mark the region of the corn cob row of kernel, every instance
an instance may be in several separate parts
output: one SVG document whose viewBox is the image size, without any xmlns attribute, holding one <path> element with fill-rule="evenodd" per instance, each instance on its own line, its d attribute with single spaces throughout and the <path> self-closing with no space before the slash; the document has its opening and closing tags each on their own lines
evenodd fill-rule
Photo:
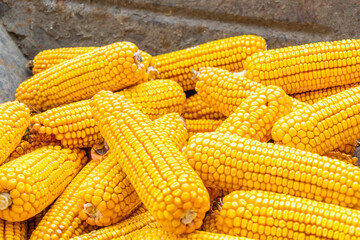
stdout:
<svg viewBox="0 0 360 240">
<path fill-rule="evenodd" d="M 26 221 L 20 222 L 11 222 L 0 219 L 0 239 L 5 240 L 27 240 L 27 237 L 28 229 Z"/>
<path fill-rule="evenodd" d="M 216 130 L 223 122 L 223 120 L 203 119 L 199 119 L 191 120 L 185 119 L 185 124 L 189 137 L 190 137 L 198 133 L 205 132 L 211 132 Z"/>
<path fill-rule="evenodd" d="M 199 94 L 196 94 L 186 99 L 184 106 L 184 111 L 183 115 L 185 119 L 195 119 L 193 120 L 200 119 L 212 119 L 216 120 L 225 119 L 226 117 L 215 109 L 209 105 L 204 102 Z"/>
</svg>

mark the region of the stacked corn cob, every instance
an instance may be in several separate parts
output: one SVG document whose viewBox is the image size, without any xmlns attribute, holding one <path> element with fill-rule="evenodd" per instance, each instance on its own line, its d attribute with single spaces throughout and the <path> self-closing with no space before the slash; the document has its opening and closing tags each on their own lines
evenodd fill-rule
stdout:
<svg viewBox="0 0 360 240">
<path fill-rule="evenodd" d="M 120 42 L 101 47 L 67 48 L 49 50 L 39 53 L 32 62 L 33 76 L 18 87 L 15 101 L 0 104 L 0 114 L 2 147 L 0 151 L 0 216 L 2 236 L 20 239 L 198 239 L 360 239 L 360 170 L 353 155 L 360 132 L 360 76 L 360 44 L 358 40 L 348 40 L 308 44 L 265 51 L 265 40 L 261 37 L 246 35 L 210 42 L 191 48 L 152 57 L 132 43 Z M 184 91 L 195 89 L 197 93 L 187 99 Z"/>
</svg>

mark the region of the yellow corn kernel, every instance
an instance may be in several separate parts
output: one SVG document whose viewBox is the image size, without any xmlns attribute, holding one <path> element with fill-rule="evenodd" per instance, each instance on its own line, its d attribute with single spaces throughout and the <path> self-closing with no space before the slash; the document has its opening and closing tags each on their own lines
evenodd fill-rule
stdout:
<svg viewBox="0 0 360 240">
<path fill-rule="evenodd" d="M 26 222 L 11 222 L 0 219 L 0 233 L 1 231 L 0 238 L 2 240 L 27 240 L 27 231 L 28 231 Z"/>
<path fill-rule="evenodd" d="M 185 125 L 188 132 L 189 138 L 194 135 L 198 133 L 205 132 L 211 132 L 216 130 L 223 122 L 223 120 L 204 119 L 200 119 L 192 120 L 185 119 Z"/>
<path fill-rule="evenodd" d="M 349 84 L 332 87 L 320 89 L 312 91 L 309 91 L 291 95 L 294 98 L 302 102 L 310 104 L 313 104 L 320 100 L 327 97 L 338 93 L 354 87 L 359 86 L 359 83 L 355 83 L 353 84 Z"/>
<path fill-rule="evenodd" d="M 355 87 L 323 99 L 314 104 L 297 110 L 278 120 L 272 130 L 272 138 L 276 141 L 288 146 L 320 154 L 326 153 L 360 137 L 360 132 L 357 127 L 360 123 L 360 87 Z"/>
<path fill-rule="evenodd" d="M 69 103 L 90 98 L 100 90 L 105 89 L 114 91 L 119 90 L 132 85 L 143 79 L 146 71 L 142 63 L 141 55 L 136 45 L 129 42 L 118 42 L 94 50 L 54 66 L 42 72 L 35 75 L 19 85 L 16 91 L 15 98 L 19 101 L 27 104 L 38 110 L 42 111 Z"/>
<path fill-rule="evenodd" d="M 11 101 L 13 102 L 8 102 L 0 104 L 0 121 L 1 125 L 0 132 L 0 140 L 1 144 L 0 149 L 0 165 L 6 161 L 9 156 L 16 148 L 20 143 L 22 138 L 26 131 L 26 130 L 30 123 L 30 110 L 23 104 L 16 101 Z"/>
<path fill-rule="evenodd" d="M 211 106 L 219 112 L 226 116 L 228 116 L 235 111 L 235 110 L 242 102 L 246 98 L 252 93 L 258 89 L 264 86 L 256 82 L 250 80 L 242 76 L 235 74 L 223 69 L 213 68 L 211 67 L 201 68 L 196 80 L 196 90 L 199 95 L 203 101 L 207 104 Z"/>
<path fill-rule="evenodd" d="M 74 47 L 70 48 L 60 48 L 54 49 L 44 50 L 40 52 L 36 55 L 31 63 L 32 71 L 34 75 L 43 71 L 58 64 L 74 58 L 85 53 L 87 53 L 96 49 L 96 47 Z"/>
<path fill-rule="evenodd" d="M 213 132 L 211 133 L 200 133 L 191 138 L 184 152 L 189 163 L 195 170 L 203 181 L 206 187 L 222 189 L 229 191 L 253 189 L 270 191 L 287 194 L 299 197 L 303 197 L 347 207 L 360 209 L 360 168 L 351 164 L 346 163 L 337 159 L 332 159 L 313 153 L 298 149 L 271 143 L 264 143 L 254 140 L 244 138 L 233 135 Z"/>
<path fill-rule="evenodd" d="M 149 212 L 145 212 L 136 216 L 131 217 L 116 224 L 110 226 L 104 227 L 94 231 L 71 238 L 71 240 L 94 240 L 92 239 L 101 240 L 124 239 L 125 236 L 137 230 L 145 227 L 153 223 L 155 224 L 154 227 L 157 225 L 155 220 Z"/>
<path fill-rule="evenodd" d="M 43 210 L 53 202 L 63 191 L 85 164 L 87 160 L 85 151 L 76 149 L 72 150 L 68 149 L 64 149 L 58 146 L 45 146 L 22 156 L 12 161 L 5 164 L 0 167 L 0 218 L 9 221 L 24 221 L 34 216 Z"/>
<path fill-rule="evenodd" d="M 280 88 L 276 86 L 269 86 L 257 90 L 244 100 L 241 104 L 216 130 L 217 132 L 227 134 L 235 134 L 239 136 L 256 140 L 263 142 L 268 142 L 271 138 L 271 130 L 275 122 L 280 118 L 290 113 L 293 107 L 291 98 Z"/>
<path fill-rule="evenodd" d="M 265 85 L 277 85 L 284 89 L 287 94 L 292 94 L 321 89 L 360 82 L 357 63 L 360 53 L 360 42 L 356 39 L 345 40 L 329 42 L 320 42 L 269 50 L 257 53 L 247 58 L 244 64 L 247 78 Z"/>
<path fill-rule="evenodd" d="M 168 113 L 175 112 L 180 114 L 183 113 L 184 104 L 186 100 L 186 96 L 183 90 L 178 83 L 175 82 L 175 81 L 163 79 L 159 79 L 137 85 L 122 91 L 118 92 L 117 94 L 125 96 L 128 99 L 143 113 L 147 115 L 151 120 L 155 120 L 163 115 Z"/>
<path fill-rule="evenodd" d="M 298 99 L 291 97 L 289 98 L 292 100 L 292 104 L 293 106 L 291 112 L 292 110 L 292 112 L 307 106 L 309 106 L 309 104 L 298 100 Z"/>
<path fill-rule="evenodd" d="M 48 240 L 63 239 L 63 240 L 80 235 L 96 228 L 97 227 L 89 227 L 87 223 L 79 218 L 76 203 L 76 199 L 74 196 L 78 189 L 80 185 L 83 181 L 90 173 L 100 162 L 96 160 L 93 160 L 88 163 L 85 166 L 66 188 L 56 201 L 51 206 L 49 210 L 42 219 L 31 235 L 30 240 Z"/>
<path fill-rule="evenodd" d="M 171 79 L 179 83 L 182 88 L 186 91 L 196 88 L 191 71 L 193 69 L 197 71 L 202 67 L 217 67 L 231 71 L 243 71 L 243 63 L 247 57 L 254 53 L 265 50 L 266 43 L 262 37 L 251 35 L 243 35 L 234 37 L 213 41 L 189 48 L 156 56 L 154 56 L 152 64 L 159 72 L 159 78 Z"/>
<path fill-rule="evenodd" d="M 183 115 L 185 119 L 212 119 L 216 120 L 225 119 L 226 117 L 211 106 L 205 103 L 201 98 L 199 94 L 196 94 L 186 99 L 184 106 L 184 111 Z"/>
<path fill-rule="evenodd" d="M 223 204 L 217 222 L 219 232 L 228 234 L 257 239 L 271 239 L 275 238 L 290 239 L 358 239 L 360 235 L 360 211 L 335 205 L 278 193 L 254 190 L 252 191 L 235 191 L 223 198 Z"/>
<path fill-rule="evenodd" d="M 189 233 L 200 227 L 206 212 L 210 208 L 209 197 L 206 189 L 201 180 L 185 159 L 182 153 L 159 133 L 155 131 L 151 127 L 152 122 L 148 117 L 135 108 L 135 106 L 123 96 L 111 93 L 110 91 L 101 91 L 94 96 L 91 103 L 93 112 L 93 116 L 99 127 L 102 135 L 111 149 L 120 158 L 119 163 L 123 170 L 128 176 L 130 181 L 147 209 L 164 228 L 175 233 Z"/>
</svg>

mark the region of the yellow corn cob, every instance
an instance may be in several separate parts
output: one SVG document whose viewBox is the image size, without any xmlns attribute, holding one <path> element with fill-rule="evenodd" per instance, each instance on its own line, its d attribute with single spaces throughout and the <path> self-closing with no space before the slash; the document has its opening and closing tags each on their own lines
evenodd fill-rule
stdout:
<svg viewBox="0 0 360 240">
<path fill-rule="evenodd" d="M 91 225 L 106 226 L 116 223 L 131 213 L 141 202 L 129 180 L 118 163 L 118 158 L 109 152 L 99 165 L 90 173 L 80 186 L 76 196 L 79 213 L 80 218 Z M 184 124 L 178 113 L 169 113 L 155 120 L 153 124 L 154 130 L 169 138 L 170 144 L 174 144 L 178 149 L 182 149 L 186 142 L 187 134 Z"/>
<path fill-rule="evenodd" d="M 360 42 L 357 40 L 342 40 L 340 41 L 312 43 L 298 46 L 293 46 L 256 53 L 246 59 L 244 66 L 247 78 L 265 85 L 277 85 L 284 89 L 287 94 L 291 94 L 327 88 L 342 85 L 360 82 L 359 72 L 360 66 L 356 61 L 360 54 Z"/>
<path fill-rule="evenodd" d="M 223 122 L 223 120 L 204 119 L 200 119 L 192 120 L 185 119 L 185 125 L 188 132 L 189 137 L 190 137 L 198 133 L 205 132 L 211 132 L 216 130 Z"/>
<path fill-rule="evenodd" d="M 15 97 L 18 101 L 26 103 L 34 108 L 42 111 L 69 103 L 90 98 L 101 89 L 116 91 L 132 85 L 144 78 L 146 69 L 144 69 L 140 53 L 136 45 L 129 42 L 118 42 L 94 50 L 59 64 L 40 73 L 35 75 L 19 85 L 16 91 Z"/>
<path fill-rule="evenodd" d="M 27 223 L 25 222 L 10 222 L 0 219 L 0 239 L 3 240 L 27 240 Z"/>
<path fill-rule="evenodd" d="M 217 67 L 229 70 L 230 71 L 243 71 L 243 61 L 249 56 L 254 53 L 265 50 L 266 43 L 262 37 L 251 35 L 243 35 L 209 42 L 204 44 L 185 49 L 156 56 L 154 56 L 152 64 L 159 72 L 159 77 L 162 78 L 171 79 L 179 83 L 184 90 L 185 91 L 190 90 L 195 88 L 195 84 L 191 71 L 193 69 L 198 70 L 202 67 L 210 66 L 211 67 Z"/>
<path fill-rule="evenodd" d="M 187 128 L 186 130 L 184 119 L 180 117 L 179 113 L 168 113 L 158 118 L 154 121 L 154 125 L 155 129 L 163 134 L 163 135 L 167 136 L 176 147 L 181 150 L 187 143 L 188 135 Z"/>
<path fill-rule="evenodd" d="M 54 49 L 44 50 L 40 52 L 36 55 L 31 63 L 32 71 L 34 75 L 43 71 L 58 64 L 74 58 L 85 53 L 95 50 L 98 47 L 72 47 L 70 48 L 60 48 Z"/>
<path fill-rule="evenodd" d="M 201 180 L 187 162 L 181 152 L 176 148 L 174 144 L 169 143 L 162 135 L 151 128 L 151 120 L 134 107 L 124 96 L 114 94 L 108 91 L 102 91 L 95 95 L 91 104 L 93 108 L 93 117 L 99 126 L 100 131 L 111 149 L 121 160 L 119 162 L 122 168 L 129 178 L 144 205 L 160 224 L 167 230 L 177 233 L 186 233 L 191 232 L 200 227 L 206 212 L 210 208 L 209 196 Z"/>
<path fill-rule="evenodd" d="M 51 109 L 36 115 L 31 118 L 33 130 L 43 135 L 54 136 L 60 141 L 63 146 L 72 148 L 81 147 L 92 147 L 93 145 L 101 143 L 103 139 L 92 117 L 89 104 L 90 100 L 84 100 Z M 146 114 L 153 120 L 167 113 L 174 112 L 182 113 L 185 100 L 185 94 L 181 88 L 176 82 L 168 80 L 158 80 L 138 85 L 122 91 L 118 93 L 133 101 L 136 107 Z"/>
<path fill-rule="evenodd" d="M 139 215 L 129 218 L 118 223 L 110 226 L 101 228 L 97 230 L 75 237 L 71 238 L 71 240 L 94 240 L 92 239 L 101 240 L 125 239 L 120 237 L 122 237 L 127 235 L 152 223 L 155 223 L 155 220 L 149 212 L 146 212 Z"/>
<path fill-rule="evenodd" d="M 354 87 L 359 86 L 359 83 L 355 83 L 353 84 L 349 84 L 332 87 L 310 91 L 300 93 L 296 94 L 293 94 L 292 97 L 302 102 L 308 103 L 309 104 L 313 104 L 320 100 L 327 97 L 338 93 Z"/>
<path fill-rule="evenodd" d="M 196 82 L 196 90 L 199 95 L 204 102 L 212 107 L 224 115 L 228 116 L 235 111 L 235 110 L 241 103 L 244 99 L 248 97 L 252 93 L 258 89 L 263 87 L 263 85 L 236 74 L 234 74 L 226 70 L 215 68 L 207 67 L 201 69 L 197 77 Z"/>
<path fill-rule="evenodd" d="M 98 128 L 93 120 L 90 108 L 90 100 L 83 100 L 48 110 L 42 113 L 36 115 L 31 118 L 32 128 L 40 134 L 55 135 L 56 139 L 60 141 L 63 146 L 75 148 L 82 147 L 90 147 L 96 144 L 103 142 L 103 138 L 102 138 Z"/>
<path fill-rule="evenodd" d="M 53 202 L 63 191 L 76 175 L 80 169 L 84 166 L 87 160 L 85 151 L 76 149 L 72 150 L 68 149 L 63 149 L 58 146 L 45 146 L 18 158 L 1 166 L 0 169 L 0 218 L 9 221 L 24 221 L 34 216 L 43 210 Z"/>
<path fill-rule="evenodd" d="M 205 239 L 203 240 L 246 240 L 246 238 L 238 237 L 224 234 L 214 233 L 202 231 L 196 231 L 192 233 L 189 234 L 177 235 L 173 233 L 165 231 L 163 228 L 142 228 L 132 233 L 129 239 L 136 240 L 188 240 L 192 239 L 199 240 Z"/>
<path fill-rule="evenodd" d="M 258 191 L 235 191 L 223 198 L 223 205 L 217 222 L 219 231 L 223 233 L 257 239 L 270 239 L 274 238 L 289 239 L 360 239 L 360 211 L 320 202 L 315 201 L 304 198 L 300 198 L 278 193 Z"/>
<path fill-rule="evenodd" d="M 72 237 L 80 235 L 84 233 L 92 228 L 95 229 L 96 227 L 89 228 L 88 224 L 79 218 L 76 204 L 76 200 L 74 196 L 78 190 L 79 186 L 82 182 L 88 175 L 100 162 L 96 160 L 92 160 L 87 164 L 85 166 L 67 187 L 64 191 L 51 207 L 42 219 L 32 234 L 30 240 L 36 240 L 61 239 L 66 240 Z"/>
<path fill-rule="evenodd" d="M 275 122 L 280 118 L 290 113 L 293 107 L 291 98 L 280 88 L 276 86 L 269 86 L 257 90 L 244 100 L 241 104 L 216 130 L 217 132 L 227 134 L 235 134 L 239 136 L 256 140 L 263 142 L 268 142 L 271 138 L 271 130 Z"/>
<path fill-rule="evenodd" d="M 46 213 L 49 209 L 49 207 L 48 207 L 44 209 L 44 210 L 37 214 L 33 217 L 27 220 L 27 239 L 29 239 L 32 233 L 40 222 L 45 215 Z"/>
<path fill-rule="evenodd" d="M 0 134 L 0 142 L 2 143 L 0 147 L 0 165 L 6 161 L 9 156 L 16 148 L 20 144 L 22 136 L 25 134 L 26 130 L 30 123 L 30 112 L 28 108 L 23 104 L 16 101 L 11 101 L 13 102 L 8 102 L 0 104 L 0 123 L 1 127 Z"/>
<path fill-rule="evenodd" d="M 204 102 L 201 98 L 199 94 L 196 94 L 186 99 L 184 106 L 184 111 L 183 115 L 185 119 L 217 119 L 215 120 L 221 119 L 225 119 L 226 117 L 222 114 L 209 105 Z"/>
<path fill-rule="evenodd" d="M 356 87 L 337 94 L 333 95 L 321 100 L 314 104 L 291 113 L 277 121 L 272 130 L 272 138 L 276 141 L 288 146 L 316 153 L 323 154 L 339 147 L 344 144 L 348 143 L 351 139 L 355 140 L 360 137 L 360 133 L 358 126 L 360 123 L 360 87 Z"/>
<path fill-rule="evenodd" d="M 352 156 L 345 153 L 344 153 L 337 151 L 331 151 L 323 155 L 324 156 L 331 158 L 337 159 L 345 162 L 348 163 L 356 165 L 358 162 L 358 158 L 356 157 L 352 157 Z"/>
<path fill-rule="evenodd" d="M 335 159 L 328 158 L 317 154 L 276 144 L 265 143 L 232 135 L 226 135 L 214 132 L 212 133 L 200 133 L 191 138 L 184 152 L 188 161 L 202 179 L 205 186 L 214 188 L 223 189 L 228 191 L 254 189 L 270 191 L 292 195 L 340 205 L 342 206 L 360 209 L 360 168 L 351 164 Z"/>
</svg>

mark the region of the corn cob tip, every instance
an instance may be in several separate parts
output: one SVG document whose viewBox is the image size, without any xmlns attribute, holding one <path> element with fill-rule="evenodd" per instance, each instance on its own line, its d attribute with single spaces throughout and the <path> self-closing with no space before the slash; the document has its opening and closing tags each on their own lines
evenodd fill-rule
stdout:
<svg viewBox="0 0 360 240">
<path fill-rule="evenodd" d="M 135 62 L 137 63 L 138 69 L 140 69 L 144 67 L 143 63 L 142 65 L 143 59 L 141 55 L 141 53 L 142 52 L 138 51 L 134 53 Z"/>
<path fill-rule="evenodd" d="M 12 203 L 12 199 L 9 193 L 0 193 L 0 210 L 4 210 L 9 207 Z"/>
<path fill-rule="evenodd" d="M 181 221 L 182 223 L 187 225 L 192 223 L 195 218 L 196 218 L 197 214 L 195 211 L 191 210 L 186 210 L 184 213 L 182 219 L 181 217 Z"/>
<path fill-rule="evenodd" d="M 149 66 L 146 71 L 146 73 L 151 74 L 149 73 L 153 72 L 157 74 L 159 74 L 159 71 L 155 68 L 151 66 Z"/>
<path fill-rule="evenodd" d="M 191 68 L 191 70 L 190 70 L 193 76 L 192 76 L 191 80 L 196 81 L 196 80 L 199 76 L 200 75 L 200 71 L 196 71 L 195 69 Z"/>
<path fill-rule="evenodd" d="M 26 67 L 27 68 L 31 70 L 32 70 L 32 69 L 34 65 L 34 61 L 32 60 L 31 60 L 27 62 Z"/>
</svg>

